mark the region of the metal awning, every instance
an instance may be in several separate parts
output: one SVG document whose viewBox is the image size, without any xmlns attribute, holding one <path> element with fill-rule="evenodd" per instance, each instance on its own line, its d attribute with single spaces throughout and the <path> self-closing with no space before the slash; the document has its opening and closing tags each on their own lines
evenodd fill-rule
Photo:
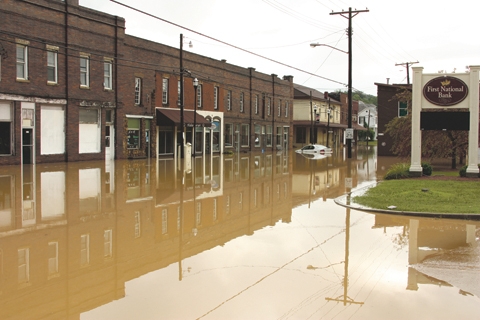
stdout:
<svg viewBox="0 0 480 320">
<path fill-rule="evenodd" d="M 156 108 L 157 124 L 159 126 L 181 126 L 181 114 L 180 109 L 174 108 Z M 212 124 L 206 119 L 201 115 L 192 110 L 183 110 L 184 118 L 184 125 L 188 127 L 193 127 L 195 123 L 196 127 L 210 127 Z M 196 115 L 196 117 L 193 116 Z"/>
</svg>

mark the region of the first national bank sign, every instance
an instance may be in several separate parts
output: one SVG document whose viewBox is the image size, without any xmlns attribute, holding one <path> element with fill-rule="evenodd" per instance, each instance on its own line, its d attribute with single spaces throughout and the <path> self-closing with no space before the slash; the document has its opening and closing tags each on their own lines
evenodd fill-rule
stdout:
<svg viewBox="0 0 480 320">
<path fill-rule="evenodd" d="M 469 133 L 469 138 L 467 166 L 467 176 L 473 177 L 477 177 L 479 173 L 478 162 L 479 105 L 479 76 L 480 66 L 470 66 L 468 73 L 455 73 L 442 75 L 436 74 L 423 74 L 423 67 L 413 67 L 412 106 L 412 129 L 411 160 L 410 173 L 413 175 L 422 175 L 421 156 L 421 116 L 422 112 L 442 112 L 446 113 L 450 111 L 449 109 L 462 110 L 467 110 L 470 114 L 469 119 L 465 119 L 465 127 L 468 127 Z M 429 127 L 435 127 L 435 123 L 426 125 Z M 454 116 L 453 112 L 447 116 Z"/>
</svg>

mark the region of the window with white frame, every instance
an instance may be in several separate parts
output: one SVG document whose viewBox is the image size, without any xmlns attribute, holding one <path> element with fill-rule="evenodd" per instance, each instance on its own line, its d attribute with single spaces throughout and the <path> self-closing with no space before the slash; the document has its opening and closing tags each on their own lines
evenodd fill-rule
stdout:
<svg viewBox="0 0 480 320">
<path fill-rule="evenodd" d="M 407 102 L 400 102 L 402 101 L 398 102 L 398 117 L 404 117 L 408 115 L 408 111 L 407 106 L 408 106 Z"/>
<path fill-rule="evenodd" d="M 269 97 L 267 97 L 267 116 L 270 116 L 271 114 L 271 98 Z"/>
<path fill-rule="evenodd" d="M 104 230 L 104 258 L 111 258 L 113 255 L 113 249 L 112 241 L 113 243 L 112 230 L 110 229 L 108 230 Z"/>
<path fill-rule="evenodd" d="M 90 69 L 89 64 L 89 58 L 87 55 L 84 55 L 80 56 L 80 86 L 83 87 L 89 87 L 89 73 Z"/>
<path fill-rule="evenodd" d="M 17 44 L 16 47 L 16 76 L 17 80 L 28 80 L 28 46 L 23 44 Z"/>
<path fill-rule="evenodd" d="M 87 266 L 89 263 L 89 234 L 82 234 L 80 238 L 80 264 L 83 268 L 83 266 Z"/>
<path fill-rule="evenodd" d="M 18 249 L 18 283 L 21 284 L 25 284 L 29 282 L 29 248 L 21 248 L 23 249 Z"/>
<path fill-rule="evenodd" d="M 214 110 L 218 110 L 218 107 L 219 103 L 218 105 L 219 95 L 219 87 L 215 86 L 214 89 Z"/>
<path fill-rule="evenodd" d="M 231 97 L 232 93 L 229 89 L 227 92 L 226 105 L 226 109 L 230 111 L 231 109 Z"/>
<path fill-rule="evenodd" d="M 108 90 L 112 90 L 113 88 L 113 64 L 111 59 L 105 59 L 104 62 L 104 89 Z"/>
<path fill-rule="evenodd" d="M 285 117 L 288 117 L 289 111 L 289 104 L 287 100 L 285 103 Z"/>
<path fill-rule="evenodd" d="M 196 204 L 195 222 L 195 224 L 196 226 L 200 226 L 202 221 L 202 204 L 199 200 Z"/>
<path fill-rule="evenodd" d="M 137 106 L 141 105 L 141 95 L 142 83 L 142 79 L 139 77 L 135 77 L 135 100 L 134 102 L 136 106 Z"/>
<path fill-rule="evenodd" d="M 197 87 L 197 97 L 196 101 L 197 105 L 197 108 L 202 108 L 202 89 L 203 87 L 200 83 Z"/>
<path fill-rule="evenodd" d="M 282 100 L 279 100 L 278 111 L 278 117 L 281 117 L 281 110 Z"/>
<path fill-rule="evenodd" d="M 242 112 L 243 114 L 244 110 L 244 94 L 242 91 L 240 94 L 240 112 Z"/>
<path fill-rule="evenodd" d="M 249 146 L 250 135 L 249 132 L 249 125 L 247 124 L 242 124 L 241 127 L 241 146 Z"/>
<path fill-rule="evenodd" d="M 164 104 L 164 105 L 168 104 L 168 99 L 169 83 L 169 79 L 167 78 L 163 78 L 162 81 L 162 104 Z"/>
<path fill-rule="evenodd" d="M 254 110 L 255 114 L 258 114 L 259 112 L 258 102 L 259 100 L 259 96 L 260 95 L 256 94 L 254 100 Z"/>
<path fill-rule="evenodd" d="M 266 128 L 266 145 L 269 147 L 271 147 L 273 142 L 272 127 L 271 125 L 267 125 Z"/>
<path fill-rule="evenodd" d="M 168 230 L 168 209 L 164 208 L 163 210 L 162 208 L 162 234 L 167 234 Z"/>
<path fill-rule="evenodd" d="M 59 270 L 58 267 L 58 242 L 49 242 L 48 245 L 48 276 L 51 277 L 57 275 Z"/>
<path fill-rule="evenodd" d="M 141 216 L 140 211 L 135 211 L 134 214 L 134 236 L 135 238 L 139 238 L 141 235 Z"/>
<path fill-rule="evenodd" d="M 57 84 L 58 82 L 58 47 L 48 46 L 47 47 L 47 83 L 53 84 Z"/>
</svg>

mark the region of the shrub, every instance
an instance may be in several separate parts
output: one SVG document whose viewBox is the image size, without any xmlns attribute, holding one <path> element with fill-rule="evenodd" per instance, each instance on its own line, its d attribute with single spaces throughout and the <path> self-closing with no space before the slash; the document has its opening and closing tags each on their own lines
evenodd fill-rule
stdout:
<svg viewBox="0 0 480 320">
<path fill-rule="evenodd" d="M 384 178 L 385 180 L 400 179 L 407 178 L 410 176 L 409 171 L 410 165 L 407 163 L 398 163 L 393 165 L 392 165 L 385 175 Z"/>
<path fill-rule="evenodd" d="M 433 168 L 432 167 L 429 163 L 425 162 L 422 162 L 422 174 L 427 176 L 431 176 L 432 172 L 433 172 Z"/>
<path fill-rule="evenodd" d="M 466 177 L 466 172 L 468 165 L 464 165 L 459 171 L 460 178 L 461 177 Z M 480 164 L 478 164 L 479 170 L 480 168 Z M 479 172 L 479 176 L 480 178 L 480 174 Z"/>
</svg>

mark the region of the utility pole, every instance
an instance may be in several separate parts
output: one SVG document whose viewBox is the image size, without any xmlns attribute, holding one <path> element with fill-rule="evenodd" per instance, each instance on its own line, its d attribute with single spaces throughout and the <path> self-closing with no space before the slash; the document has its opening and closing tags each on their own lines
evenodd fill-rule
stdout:
<svg viewBox="0 0 480 320">
<path fill-rule="evenodd" d="M 406 66 L 407 74 L 407 84 L 410 84 L 410 80 L 409 71 L 410 66 L 413 64 L 419 63 L 419 61 L 415 61 L 417 62 L 408 62 L 395 64 L 395 66 Z"/>
<path fill-rule="evenodd" d="M 348 19 L 348 27 L 347 31 L 348 39 L 348 127 L 349 131 L 352 131 L 352 22 L 352 18 L 358 14 L 364 12 L 369 12 L 369 9 L 361 10 L 353 10 L 350 6 L 347 12 L 343 11 L 339 12 L 331 12 L 330 15 L 340 15 L 343 17 Z M 352 157 L 352 138 L 347 139 L 347 148 L 348 158 L 351 159 Z"/>
</svg>

